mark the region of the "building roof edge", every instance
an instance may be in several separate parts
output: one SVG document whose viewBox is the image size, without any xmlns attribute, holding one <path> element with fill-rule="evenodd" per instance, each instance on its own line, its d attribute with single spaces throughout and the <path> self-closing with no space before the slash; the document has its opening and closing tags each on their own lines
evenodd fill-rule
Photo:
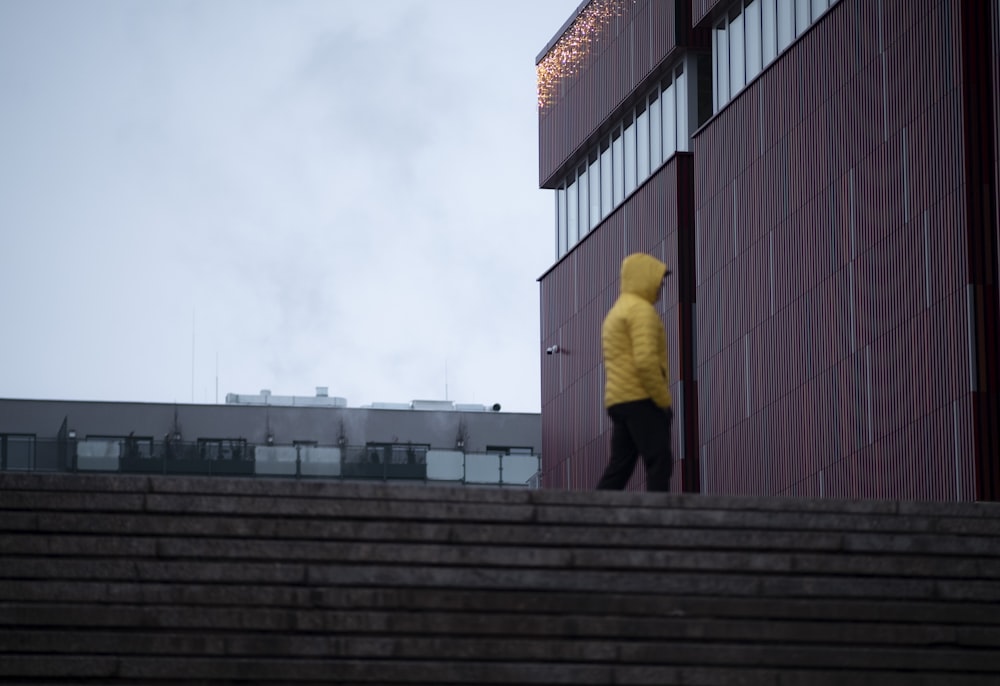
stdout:
<svg viewBox="0 0 1000 686">
<path fill-rule="evenodd" d="M 535 62 L 536 66 L 539 64 L 559 40 L 580 14 L 584 7 L 589 4 L 591 0 L 583 0 L 576 9 L 562 25 L 537 56 Z"/>
</svg>

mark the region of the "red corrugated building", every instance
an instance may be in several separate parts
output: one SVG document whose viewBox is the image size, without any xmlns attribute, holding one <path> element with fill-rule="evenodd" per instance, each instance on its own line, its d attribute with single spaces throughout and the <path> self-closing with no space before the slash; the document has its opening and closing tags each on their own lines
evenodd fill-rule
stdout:
<svg viewBox="0 0 1000 686">
<path fill-rule="evenodd" d="M 996 500 L 1000 494 L 998 327 L 998 114 L 1000 110 L 1000 0 L 961 2 L 952 0 L 593 0 L 583 3 L 538 57 L 540 186 L 555 193 L 555 264 L 541 277 L 542 485 L 549 488 L 593 489 L 608 459 L 610 425 L 602 407 L 600 321 L 617 296 L 619 262 L 630 251 L 652 252 L 675 271 L 658 306 L 666 324 L 675 410 L 673 490 L 688 492 L 950 500 Z M 641 466 L 630 487 L 644 488 Z"/>
</svg>

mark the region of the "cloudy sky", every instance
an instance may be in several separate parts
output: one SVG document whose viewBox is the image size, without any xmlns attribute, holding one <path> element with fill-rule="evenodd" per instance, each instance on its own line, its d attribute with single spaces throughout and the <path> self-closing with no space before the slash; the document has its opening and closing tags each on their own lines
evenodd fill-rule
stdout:
<svg viewBox="0 0 1000 686">
<path fill-rule="evenodd" d="M 198 403 L 223 402 L 228 392 L 311 396 L 320 385 L 354 405 L 444 398 L 462 403 L 501 403 L 505 411 L 539 411 L 539 277 L 554 261 L 551 192 L 538 189 L 535 58 L 580 3 L 573 0 L 0 0 L 0 397 Z"/>
</svg>

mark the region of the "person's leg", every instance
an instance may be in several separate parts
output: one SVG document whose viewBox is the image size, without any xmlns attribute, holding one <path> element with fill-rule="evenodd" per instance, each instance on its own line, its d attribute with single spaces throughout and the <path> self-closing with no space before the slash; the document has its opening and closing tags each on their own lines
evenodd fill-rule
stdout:
<svg viewBox="0 0 1000 686">
<path fill-rule="evenodd" d="M 597 486 L 597 490 L 623 490 L 634 470 L 638 456 L 638 451 L 632 439 L 625 419 L 617 406 L 613 406 L 607 411 L 612 423 L 611 458 Z"/>
<path fill-rule="evenodd" d="M 628 426 L 639 452 L 642 456 L 646 469 L 648 491 L 669 491 L 673 462 L 671 448 L 671 429 L 673 414 L 671 409 L 663 410 L 650 401 L 638 407 L 631 413 Z"/>
</svg>

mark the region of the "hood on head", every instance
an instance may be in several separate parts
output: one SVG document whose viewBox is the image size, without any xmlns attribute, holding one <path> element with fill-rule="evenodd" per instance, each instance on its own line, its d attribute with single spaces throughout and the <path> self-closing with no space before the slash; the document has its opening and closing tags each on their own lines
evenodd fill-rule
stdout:
<svg viewBox="0 0 1000 686">
<path fill-rule="evenodd" d="M 668 272 L 666 264 L 651 255 L 643 253 L 635 253 L 628 256 L 623 260 L 621 268 L 621 292 L 634 294 L 638 295 L 651 303 L 655 302 L 663 278 Z"/>
</svg>

